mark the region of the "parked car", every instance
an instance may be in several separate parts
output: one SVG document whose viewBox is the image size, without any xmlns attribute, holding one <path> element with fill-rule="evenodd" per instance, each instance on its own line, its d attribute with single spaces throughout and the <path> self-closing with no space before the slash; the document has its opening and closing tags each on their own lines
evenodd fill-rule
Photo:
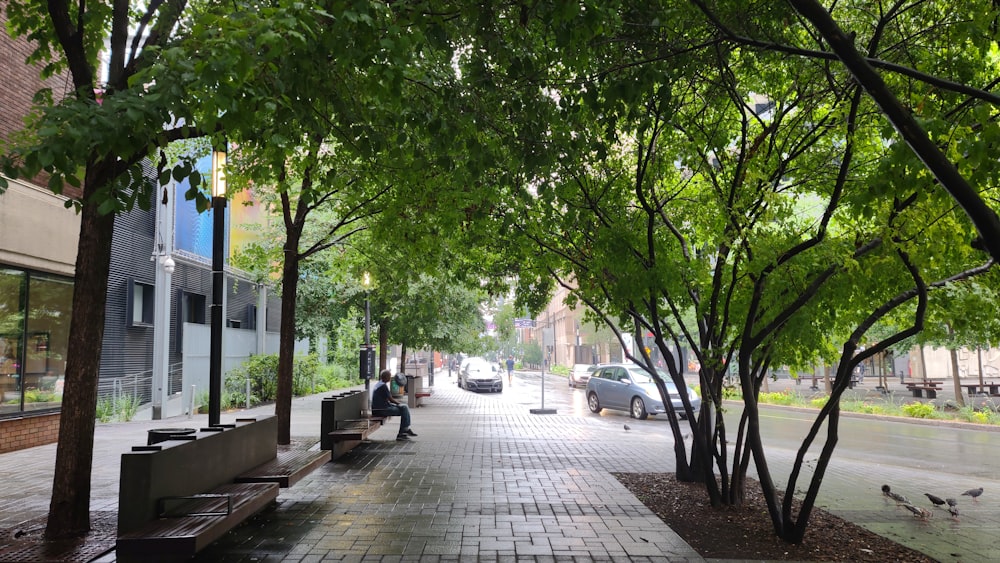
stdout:
<svg viewBox="0 0 1000 563">
<path fill-rule="evenodd" d="M 498 364 L 479 357 L 473 357 L 464 362 L 460 371 L 458 381 L 458 387 L 473 391 L 503 392 L 503 381 L 500 368 Z"/>
<path fill-rule="evenodd" d="M 586 387 L 587 383 L 590 378 L 592 373 L 597 367 L 593 365 L 583 364 L 574 364 L 568 377 L 569 387 L 573 388 L 580 387 Z"/>
<path fill-rule="evenodd" d="M 587 396 L 588 406 L 592 412 L 598 413 L 605 408 L 628 411 L 633 418 L 645 419 L 649 416 L 667 412 L 653 378 L 642 367 L 632 364 L 610 364 L 597 366 L 587 383 Z M 685 417 L 682 400 L 677 389 L 666 372 L 660 371 L 660 375 L 663 379 L 670 396 L 673 407 L 681 418 Z M 685 389 L 693 410 L 700 408 L 701 399 L 692 388 Z"/>
</svg>

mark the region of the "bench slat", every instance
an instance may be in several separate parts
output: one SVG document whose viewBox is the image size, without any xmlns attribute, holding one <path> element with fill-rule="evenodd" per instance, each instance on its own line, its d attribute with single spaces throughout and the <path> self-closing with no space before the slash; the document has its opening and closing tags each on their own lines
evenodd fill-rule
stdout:
<svg viewBox="0 0 1000 563">
<path fill-rule="evenodd" d="M 290 487 L 320 466 L 330 461 L 332 453 L 328 450 L 311 451 L 301 450 L 293 451 L 279 451 L 275 459 L 240 475 L 233 480 L 237 483 L 276 483 L 283 488 Z"/>
<path fill-rule="evenodd" d="M 262 510 L 277 499 L 279 487 L 274 483 L 241 483 L 223 485 L 212 490 L 208 494 L 226 495 L 232 498 L 232 511 L 229 515 L 209 516 L 189 516 L 161 518 L 148 523 L 138 530 L 119 536 L 116 547 L 117 560 L 122 562 L 135 561 L 167 561 L 187 559 L 256 513 Z"/>
</svg>

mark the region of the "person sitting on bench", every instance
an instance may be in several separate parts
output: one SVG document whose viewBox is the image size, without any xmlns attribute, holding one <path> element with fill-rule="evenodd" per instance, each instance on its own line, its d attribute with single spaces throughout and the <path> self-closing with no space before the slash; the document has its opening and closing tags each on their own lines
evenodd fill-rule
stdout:
<svg viewBox="0 0 1000 563">
<path fill-rule="evenodd" d="M 400 416 L 400 428 L 396 439 L 401 441 L 417 436 L 410 427 L 410 414 L 408 406 L 394 399 L 391 394 L 389 384 L 392 377 L 390 370 L 386 369 L 380 372 L 380 380 L 373 389 L 372 404 L 372 414 L 378 416 Z"/>
</svg>

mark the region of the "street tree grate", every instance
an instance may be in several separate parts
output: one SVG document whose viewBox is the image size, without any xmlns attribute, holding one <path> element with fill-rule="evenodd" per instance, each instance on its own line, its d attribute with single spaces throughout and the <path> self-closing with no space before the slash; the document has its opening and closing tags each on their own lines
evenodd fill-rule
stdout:
<svg viewBox="0 0 1000 563">
<path fill-rule="evenodd" d="M 91 561 L 115 549 L 117 530 L 117 514 L 113 512 L 91 512 L 91 531 L 84 537 L 53 541 L 45 541 L 44 536 L 46 517 L 37 518 L 0 531 L 0 563 L 55 563 L 70 562 L 75 563 Z"/>
</svg>

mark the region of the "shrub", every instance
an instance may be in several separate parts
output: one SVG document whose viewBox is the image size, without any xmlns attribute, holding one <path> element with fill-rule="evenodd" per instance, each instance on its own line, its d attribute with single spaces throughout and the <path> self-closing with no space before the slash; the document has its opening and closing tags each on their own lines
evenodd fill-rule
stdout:
<svg viewBox="0 0 1000 563">
<path fill-rule="evenodd" d="M 250 378 L 250 391 L 252 405 L 255 399 L 257 403 L 272 401 L 276 398 L 277 382 L 278 354 L 261 354 L 252 356 L 240 366 L 230 371 L 227 376 L 223 393 L 243 395 L 245 401 L 246 389 L 246 380 Z"/>
<path fill-rule="evenodd" d="M 99 397 L 97 402 L 96 415 L 96 419 L 100 422 L 105 423 L 111 421 L 114 415 L 114 401 L 109 397 Z"/>
<path fill-rule="evenodd" d="M 790 406 L 802 404 L 803 400 L 797 395 L 793 393 L 781 392 L 771 392 L 767 393 L 760 393 L 758 397 L 758 402 L 763 403 L 782 405 Z"/>
<path fill-rule="evenodd" d="M 829 396 L 821 396 L 823 397 L 818 397 L 810 400 L 810 405 L 816 408 L 822 409 L 829 401 Z"/>
<path fill-rule="evenodd" d="M 105 423 L 115 420 L 126 422 L 131 421 L 134 417 L 141 405 L 140 399 L 136 395 L 130 394 L 122 394 L 117 396 L 107 396 L 99 397 L 97 401 L 95 418 L 99 422 Z"/>
<path fill-rule="evenodd" d="M 908 416 L 916 418 L 930 418 L 934 416 L 935 410 L 934 406 L 926 403 L 916 402 L 906 404 L 901 407 L 902 411 Z"/>
<path fill-rule="evenodd" d="M 554 374 L 568 376 L 570 372 L 570 368 L 560 365 L 556 365 L 551 367 L 549 371 Z"/>
<path fill-rule="evenodd" d="M 115 411 L 120 421 L 127 422 L 132 420 L 137 412 L 141 404 L 140 400 L 136 395 L 130 394 L 120 394 L 115 401 Z"/>
</svg>

